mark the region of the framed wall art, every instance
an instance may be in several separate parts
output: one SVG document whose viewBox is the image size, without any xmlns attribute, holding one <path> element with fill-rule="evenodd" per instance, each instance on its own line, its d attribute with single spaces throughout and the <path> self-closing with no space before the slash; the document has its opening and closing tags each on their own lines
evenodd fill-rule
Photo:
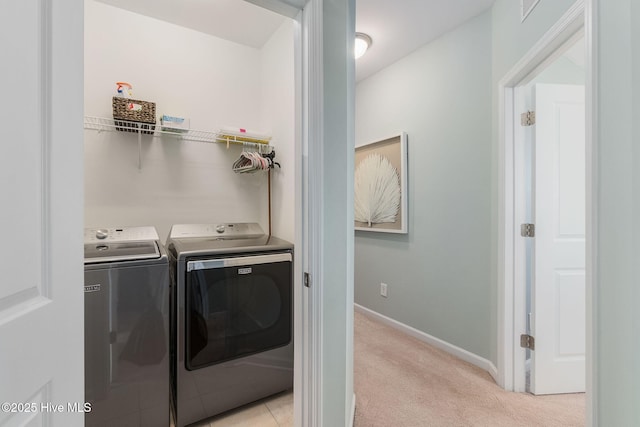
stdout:
<svg viewBox="0 0 640 427">
<path fill-rule="evenodd" d="M 407 213 L 407 134 L 403 132 L 395 136 L 356 147 L 355 152 L 354 203 L 354 225 L 356 230 L 408 234 Z"/>
</svg>

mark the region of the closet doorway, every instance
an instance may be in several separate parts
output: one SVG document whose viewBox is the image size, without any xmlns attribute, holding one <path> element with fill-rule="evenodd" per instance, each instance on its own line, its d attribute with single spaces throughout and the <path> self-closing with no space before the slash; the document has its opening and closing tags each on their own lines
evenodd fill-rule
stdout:
<svg viewBox="0 0 640 427">
<path fill-rule="evenodd" d="M 590 42 L 585 30 L 585 12 L 583 3 L 579 0 L 499 84 L 501 161 L 501 205 L 504 210 L 500 222 L 501 284 L 498 290 L 498 364 L 499 382 L 507 390 L 532 392 L 538 394 L 590 391 L 590 302 L 589 259 L 591 228 L 589 211 L 591 170 L 590 166 L 589 135 L 591 92 L 589 80 Z M 553 362 L 574 371 L 573 377 L 553 384 Z M 530 115 L 527 100 L 549 101 L 551 109 Z M 566 249 L 575 254 L 575 261 L 563 265 L 547 263 L 561 258 L 552 254 Z M 547 135 L 566 135 L 554 145 L 548 142 L 554 138 L 542 136 L 549 121 L 561 126 Z M 545 247 L 545 241 L 555 245 L 564 241 L 577 245 L 573 249 Z M 562 116 L 575 118 L 576 122 L 570 125 L 556 120 Z M 552 148 L 548 155 L 536 152 L 545 145 Z M 541 83 L 571 83 L 567 85 L 550 86 Z M 544 352 L 552 365 L 543 365 Z M 538 137 L 545 138 L 535 149 Z M 561 316 L 549 322 L 552 315 Z M 539 132 L 534 123 L 540 123 Z M 538 340 L 534 334 L 542 334 Z"/>
<path fill-rule="evenodd" d="M 536 76 L 533 81 L 516 89 L 515 100 L 528 119 L 526 126 L 517 127 L 516 137 L 524 150 L 522 173 L 518 173 L 516 197 L 525 196 L 518 204 L 525 207 L 523 223 L 534 224 L 533 236 L 519 239 L 525 246 L 525 335 L 531 338 L 531 348 L 525 348 L 526 390 L 535 395 L 585 392 L 585 306 L 586 302 L 585 249 L 585 190 L 586 186 L 585 155 L 585 99 L 584 38 L 580 31 L 576 36 L 579 40 L 571 40 L 557 51 L 563 53 Z M 522 273 L 517 269 L 517 278 Z"/>
</svg>

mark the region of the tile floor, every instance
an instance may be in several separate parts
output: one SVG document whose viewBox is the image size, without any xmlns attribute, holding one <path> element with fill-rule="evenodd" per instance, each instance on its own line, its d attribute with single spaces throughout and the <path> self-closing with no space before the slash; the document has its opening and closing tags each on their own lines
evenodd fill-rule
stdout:
<svg viewBox="0 0 640 427">
<path fill-rule="evenodd" d="M 192 425 L 191 427 L 293 427 L 293 391 L 287 391 L 253 403 Z"/>
</svg>

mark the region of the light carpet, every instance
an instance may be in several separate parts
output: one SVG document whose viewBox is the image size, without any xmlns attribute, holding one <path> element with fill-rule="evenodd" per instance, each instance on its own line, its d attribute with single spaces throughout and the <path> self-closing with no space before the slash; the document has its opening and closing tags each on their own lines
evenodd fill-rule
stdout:
<svg viewBox="0 0 640 427">
<path fill-rule="evenodd" d="M 498 427 L 537 426 L 552 427 L 585 426 L 585 394 L 575 394 L 544 396 L 507 392 L 500 388 L 485 371 L 364 315 L 356 311 L 355 315 L 354 352 L 354 384 L 356 396 L 355 427 L 401 427 L 476 426 Z"/>
</svg>

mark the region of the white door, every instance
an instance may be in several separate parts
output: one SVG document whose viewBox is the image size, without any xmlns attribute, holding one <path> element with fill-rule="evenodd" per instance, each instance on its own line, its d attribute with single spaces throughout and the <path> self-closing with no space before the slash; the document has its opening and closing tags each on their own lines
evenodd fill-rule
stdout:
<svg viewBox="0 0 640 427">
<path fill-rule="evenodd" d="M 538 394 L 569 393 L 585 391 L 585 211 L 585 117 L 584 86 L 538 84 L 535 88 L 535 100 L 536 122 L 534 128 L 535 135 L 534 184 L 534 220 L 535 224 L 533 294 L 532 303 L 533 315 L 532 330 L 535 341 L 535 349 L 532 353 L 531 393 Z"/>
<path fill-rule="evenodd" d="M 23 0 L 3 2 L 0 17 L 1 96 L 0 179 L 2 242 L 0 248 L 0 426 L 82 426 L 85 418 L 80 410 L 84 401 L 83 360 L 83 282 L 82 249 L 83 187 L 82 183 L 83 45 L 83 0 Z"/>
</svg>

